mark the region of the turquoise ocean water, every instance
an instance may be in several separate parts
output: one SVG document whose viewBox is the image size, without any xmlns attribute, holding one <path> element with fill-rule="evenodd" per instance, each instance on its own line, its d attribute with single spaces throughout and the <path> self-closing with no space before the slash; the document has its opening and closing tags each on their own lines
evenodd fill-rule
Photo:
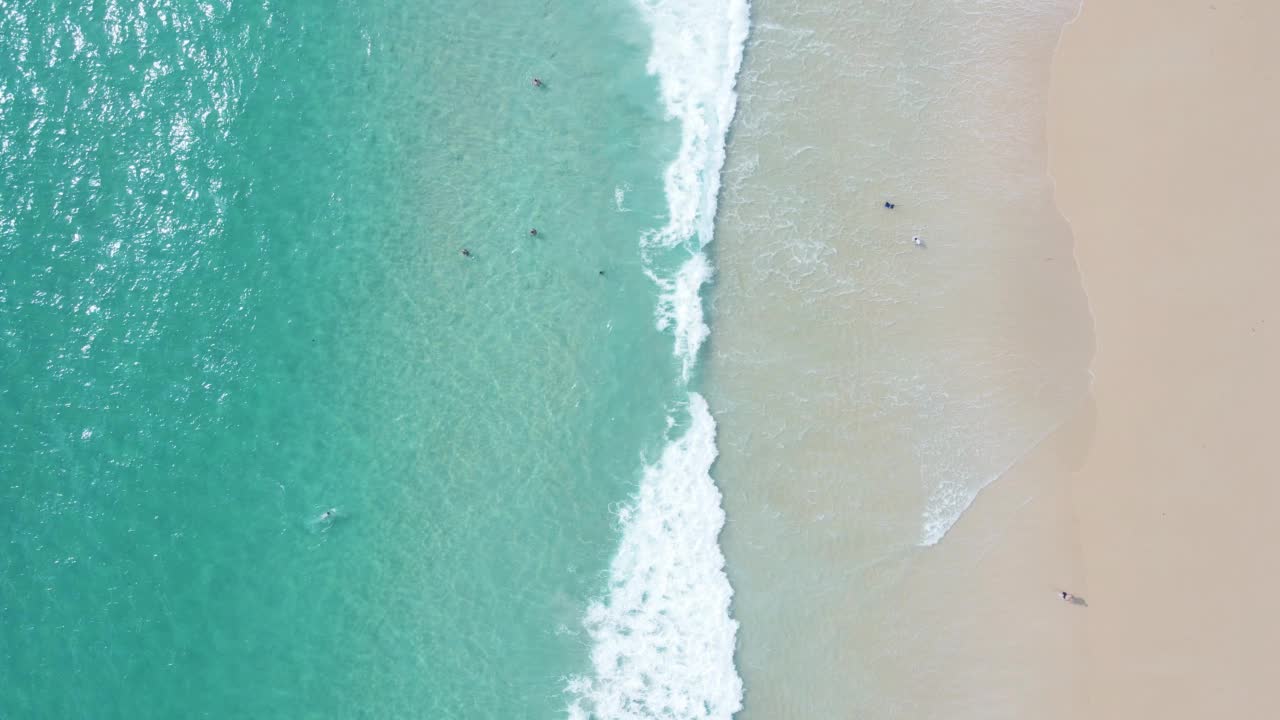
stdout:
<svg viewBox="0 0 1280 720">
<path fill-rule="evenodd" d="M 697 24 L 654 1 L 445 3 L 440 0 L 104 1 L 15 0 L 0 5 L 0 682 L 0 718 L 368 718 L 729 717 L 742 695 L 731 661 L 734 629 L 718 546 L 719 497 L 707 473 L 716 451 L 692 363 L 703 331 L 698 300 L 735 77 L 746 13 L 737 3 L 682 3 L 709 16 Z M 699 28 L 694 46 L 718 72 L 702 87 L 682 90 L 656 59 L 673 22 Z M 681 158 L 693 186 L 672 185 Z"/>
</svg>

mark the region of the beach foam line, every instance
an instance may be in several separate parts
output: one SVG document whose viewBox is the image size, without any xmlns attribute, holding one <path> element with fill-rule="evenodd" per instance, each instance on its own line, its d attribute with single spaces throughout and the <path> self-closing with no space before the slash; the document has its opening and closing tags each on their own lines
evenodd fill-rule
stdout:
<svg viewBox="0 0 1280 720">
<path fill-rule="evenodd" d="M 716 457 L 715 424 L 703 396 L 690 392 L 687 401 L 688 429 L 678 438 L 668 440 L 658 463 L 645 467 L 636 498 L 620 513 L 621 545 L 610 567 L 607 596 L 590 604 L 583 623 L 592 640 L 591 675 L 571 678 L 566 686 L 571 720 L 728 720 L 742 708 L 743 686 L 734 664 L 737 624 L 730 615 L 732 593 L 717 540 L 725 520 L 720 494 L 709 472 Z M 663 175 L 668 211 L 667 224 L 642 236 L 641 248 L 649 276 L 659 288 L 656 327 L 674 335 L 673 352 L 681 364 L 681 383 L 687 386 L 700 349 L 710 332 L 704 317 L 701 290 L 714 274 L 704 249 L 712 240 L 728 130 L 736 108 L 735 84 L 749 27 L 748 0 L 635 0 L 654 41 L 646 69 L 657 77 L 667 117 L 681 122 L 681 141 L 678 153 Z M 657 251 L 683 248 L 689 253 L 672 277 L 654 270 Z"/>
<path fill-rule="evenodd" d="M 681 144 L 676 158 L 663 175 L 669 210 L 668 224 L 650 236 L 649 240 L 670 247 L 696 237 L 701 248 L 711 241 L 727 134 L 736 108 L 737 96 L 735 87 L 749 25 L 749 7 L 746 0 L 688 0 L 684 3 L 666 0 L 639 0 L 638 5 L 652 32 L 654 46 L 647 67 L 649 73 L 657 76 L 667 116 L 681 122 Z"/>
<path fill-rule="evenodd" d="M 657 328 L 661 331 L 671 330 L 674 337 L 674 353 L 681 363 L 683 381 L 688 381 L 702 344 L 710 334 L 710 329 L 705 320 L 702 304 L 701 289 L 713 275 L 713 268 L 705 253 L 698 251 L 682 264 L 674 278 L 662 278 L 650 270 L 645 272 L 660 288 L 657 309 Z"/>
<path fill-rule="evenodd" d="M 677 156 L 664 172 L 664 189 L 668 207 L 668 223 L 644 236 L 641 244 L 648 249 L 688 247 L 694 255 L 671 281 L 657 280 L 662 292 L 657 323 L 660 330 L 672 329 L 676 335 L 675 352 L 681 360 L 686 380 L 708 331 L 701 318 L 700 288 L 711 277 L 710 263 L 697 255 L 712 241 L 728 131 L 738 103 L 735 87 L 749 27 L 749 5 L 747 0 L 637 0 L 637 5 L 650 27 L 654 45 L 647 65 L 648 73 L 657 76 L 666 116 L 681 123 L 681 141 Z"/>
<path fill-rule="evenodd" d="M 929 547 L 941 542 L 960 518 L 987 488 L 1029 457 L 1036 451 L 1065 424 L 1064 420 L 1056 423 L 1043 433 L 1024 451 L 1020 453 L 997 472 L 990 474 L 978 487 L 971 487 L 964 482 L 953 479 L 945 480 L 937 486 L 931 494 L 922 515 L 922 528 L 918 546 Z M 1079 409 L 1077 404 L 1065 417 L 1072 418 Z M 1092 386 L 1092 372 L 1090 372 L 1090 383 Z"/>
<path fill-rule="evenodd" d="M 687 405 L 690 423 L 683 435 L 667 444 L 658 462 L 645 468 L 636 500 L 618 513 L 623 539 L 611 566 L 608 595 L 590 605 L 584 623 L 593 643 L 590 677 L 573 677 L 566 688 L 574 697 L 569 710 L 570 720 L 728 719 L 742 707 L 742 684 L 733 663 L 737 625 L 728 612 L 733 592 L 724 571 L 724 558 L 717 540 L 725 520 L 720 494 L 709 472 L 718 453 L 715 443 L 715 422 L 702 395 L 690 392 Z"/>
</svg>

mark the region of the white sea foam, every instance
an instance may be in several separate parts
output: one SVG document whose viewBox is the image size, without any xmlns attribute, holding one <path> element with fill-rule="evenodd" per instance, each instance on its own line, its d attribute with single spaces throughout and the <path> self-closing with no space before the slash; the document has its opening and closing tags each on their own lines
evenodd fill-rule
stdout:
<svg viewBox="0 0 1280 720">
<path fill-rule="evenodd" d="M 938 543 L 976 498 L 978 491 L 971 488 L 968 483 L 956 478 L 944 478 L 931 493 L 922 515 L 922 525 L 919 546 L 930 546 Z"/>
<path fill-rule="evenodd" d="M 986 487 L 1007 472 L 1028 455 L 1061 426 L 1058 422 L 1039 437 L 1025 452 L 1008 462 L 1004 467 L 975 484 L 973 475 L 957 471 L 955 476 L 941 480 L 931 494 L 922 515 L 921 537 L 918 544 L 925 547 L 935 545 L 940 542 Z"/>
<path fill-rule="evenodd" d="M 653 48 L 646 68 L 658 78 L 666 115 L 681 122 L 681 143 L 676 157 L 664 173 L 664 187 L 668 208 L 668 223 L 643 239 L 646 246 L 668 248 L 687 245 L 696 257 L 683 265 L 676 279 L 658 283 L 664 291 L 659 306 L 659 328 L 672 328 L 676 334 L 675 352 L 684 366 L 686 377 L 707 334 L 698 294 L 702 283 L 711 277 L 709 262 L 695 259 L 700 250 L 712 241 L 727 135 L 737 102 L 735 87 L 749 25 L 748 0 L 636 0 L 641 12 L 651 29 Z"/>
<path fill-rule="evenodd" d="M 727 720 L 742 707 L 742 682 L 733 663 L 737 625 L 730 615 L 731 591 L 717 539 L 725 519 L 710 469 L 716 457 L 715 424 L 702 395 L 689 393 L 687 431 L 668 442 L 658 463 L 645 468 L 635 501 L 620 513 L 621 545 L 611 565 L 607 596 L 589 605 L 584 624 L 592 640 L 591 673 L 568 681 L 571 720 Z M 689 254 L 670 277 L 650 263 L 648 273 L 660 289 L 656 324 L 674 335 L 673 352 L 682 364 L 682 382 L 687 384 L 701 346 L 709 334 L 699 293 L 713 272 L 703 248 L 712 241 L 726 137 L 736 106 L 735 84 L 749 25 L 748 0 L 635 0 L 654 40 L 647 71 L 657 76 L 667 117 L 681 123 L 680 151 L 663 176 L 669 220 L 641 240 L 648 259 L 658 250 L 688 249 Z"/>
<path fill-rule="evenodd" d="M 737 624 L 728 614 L 732 591 L 724 571 L 724 558 L 717 542 L 724 520 L 721 496 L 708 472 L 716 457 L 715 423 L 702 396 L 691 392 L 688 403 L 689 426 L 682 436 L 669 442 L 658 462 L 645 468 L 635 501 L 618 514 L 623 533 L 619 550 L 611 565 L 608 596 L 590 605 L 584 623 L 593 642 L 591 676 L 572 678 L 567 689 L 574 697 L 569 710 L 570 720 L 662 720 L 728 719 L 742 707 L 742 684 L 732 662 Z"/>
<path fill-rule="evenodd" d="M 681 144 L 676 160 L 667 168 L 664 178 L 670 216 L 667 225 L 651 238 L 668 247 L 696 237 L 702 247 L 711 241 L 727 132 L 736 107 L 735 80 L 740 67 L 749 24 L 749 13 L 747 0 L 637 0 L 644 16 L 651 27 L 654 44 L 647 71 L 659 77 L 661 95 L 668 116 L 681 122 Z"/>
<path fill-rule="evenodd" d="M 685 262 L 672 279 L 662 278 L 650 271 L 649 276 L 660 286 L 657 327 L 661 330 L 673 329 L 674 339 L 674 353 L 681 360 L 683 380 L 687 381 L 701 345 L 709 335 L 710 330 L 704 319 L 700 289 L 714 273 L 705 253 L 698 251 Z"/>
<path fill-rule="evenodd" d="M 618 212 L 631 212 L 631 210 L 624 207 L 625 195 L 630 189 L 630 185 L 625 183 L 615 187 L 614 192 L 615 207 Z"/>
</svg>

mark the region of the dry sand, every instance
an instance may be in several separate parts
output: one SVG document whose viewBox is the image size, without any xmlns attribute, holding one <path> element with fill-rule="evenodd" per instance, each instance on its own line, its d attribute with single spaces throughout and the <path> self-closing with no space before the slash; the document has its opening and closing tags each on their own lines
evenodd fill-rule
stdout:
<svg viewBox="0 0 1280 720">
<path fill-rule="evenodd" d="M 1079 565 L 1078 592 L 1087 599 L 1080 645 L 1081 718 L 1280 718 L 1280 566 L 1272 542 L 1280 493 L 1273 428 L 1280 397 L 1280 214 L 1280 122 L 1276 113 L 1280 92 L 1280 2 L 1266 0 L 1086 0 L 1082 16 L 1065 30 L 1054 65 L 1049 118 L 1050 162 L 1060 208 L 1072 225 L 1078 261 L 1094 317 L 1096 338 L 1092 403 L 1070 429 L 1088 443 L 1069 487 Z"/>
</svg>

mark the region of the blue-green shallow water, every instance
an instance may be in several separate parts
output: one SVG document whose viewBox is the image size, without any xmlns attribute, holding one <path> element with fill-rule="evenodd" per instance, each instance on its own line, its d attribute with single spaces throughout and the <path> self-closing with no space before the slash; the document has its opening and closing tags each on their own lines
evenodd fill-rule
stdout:
<svg viewBox="0 0 1280 720">
<path fill-rule="evenodd" d="M 0 718 L 518 718 L 562 715 L 564 678 L 588 663 L 579 623 L 586 601 L 599 594 L 617 535 L 612 508 L 633 490 L 642 459 L 660 452 L 665 411 L 681 397 L 670 342 L 653 328 L 655 286 L 642 272 L 637 238 L 664 213 L 660 173 L 679 139 L 655 100 L 657 83 L 645 74 L 648 33 L 625 1 L 460 4 L 433 0 L 112 3 L 19 0 L 0 6 L 0 709 Z M 330 506 L 340 511 L 333 523 L 316 520 Z"/>
</svg>

